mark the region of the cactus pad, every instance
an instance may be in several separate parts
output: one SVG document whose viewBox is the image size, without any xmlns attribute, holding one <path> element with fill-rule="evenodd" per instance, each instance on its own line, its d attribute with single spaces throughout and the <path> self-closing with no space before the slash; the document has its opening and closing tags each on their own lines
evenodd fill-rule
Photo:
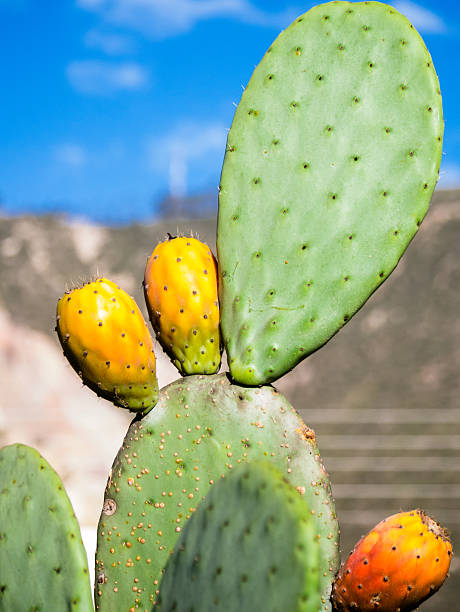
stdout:
<svg viewBox="0 0 460 612">
<path fill-rule="evenodd" d="M 427 210 L 437 180 L 442 148 L 443 124 L 440 88 L 430 55 L 412 24 L 392 7 L 376 2 L 334 2 L 317 6 L 299 18 L 277 38 L 256 69 L 242 97 L 229 134 L 220 188 L 218 230 L 218 258 L 220 270 L 221 326 L 233 379 L 253 386 L 275 380 L 329 340 L 343 326 L 393 270 L 417 230 Z"/>
<path fill-rule="evenodd" d="M 15 444 L 0 449 L 0 611 L 5 612 L 16 610 L 32 611 L 63 610 L 86 612 L 93 610 L 86 554 L 81 538 L 79 526 L 59 476 L 35 449 L 19 444 Z"/>
<path fill-rule="evenodd" d="M 304 498 L 314 517 L 315 533 L 321 539 L 322 561 L 320 576 L 323 601 L 321 610 L 330 610 L 329 597 L 333 579 L 338 568 L 338 529 L 328 476 L 322 465 L 313 431 L 307 428 L 287 400 L 272 387 L 248 388 L 232 384 L 225 374 L 191 376 L 174 382 L 161 390 L 157 407 L 144 417 L 133 421 L 113 465 L 105 494 L 104 507 L 99 523 L 96 562 L 96 608 L 101 611 L 139 609 L 149 609 L 155 599 L 161 573 L 187 520 L 213 484 L 243 462 L 266 459 L 275 465 Z"/>
<path fill-rule="evenodd" d="M 223 605 L 226 612 L 253 612 L 258 609 L 267 612 L 317 612 L 321 608 L 320 593 L 320 546 L 316 534 L 314 520 L 307 505 L 295 489 L 284 480 L 279 470 L 266 462 L 256 462 L 242 466 L 215 484 L 186 525 L 178 541 L 173 555 L 167 564 L 165 574 L 160 585 L 157 608 L 161 612 L 219 609 Z"/>
</svg>

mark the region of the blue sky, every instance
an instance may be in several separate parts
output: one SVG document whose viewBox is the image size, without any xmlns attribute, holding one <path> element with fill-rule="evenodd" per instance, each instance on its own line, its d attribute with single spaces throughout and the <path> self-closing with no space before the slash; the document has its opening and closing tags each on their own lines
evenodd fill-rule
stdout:
<svg viewBox="0 0 460 612">
<path fill-rule="evenodd" d="M 179 196 L 217 190 L 227 131 L 243 89 L 253 70 L 278 32 L 315 3 L 294 0 L 51 0 L 0 0 L 0 66 L 2 82 L 0 125 L 0 194 L 2 209 L 8 213 L 36 213 L 60 211 L 101 222 L 120 223 L 151 218 L 157 201 L 169 193 Z M 430 49 L 441 83 L 446 124 L 440 187 L 460 186 L 460 88 L 458 74 L 460 7 L 454 0 L 439 2 L 421 0 L 417 3 L 402 0 L 391 3 L 414 23 Z"/>
</svg>

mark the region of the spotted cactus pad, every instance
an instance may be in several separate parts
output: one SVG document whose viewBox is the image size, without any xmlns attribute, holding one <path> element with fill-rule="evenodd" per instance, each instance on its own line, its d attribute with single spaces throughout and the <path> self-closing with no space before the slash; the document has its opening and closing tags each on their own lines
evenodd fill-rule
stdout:
<svg viewBox="0 0 460 612">
<path fill-rule="evenodd" d="M 82 541 L 79 526 L 72 507 L 59 476 L 42 456 L 33 448 L 19 444 L 14 444 L 0 449 L 0 612 L 25 611 L 29 612 L 56 611 L 89 612 L 93 609 L 86 554 Z"/>
<path fill-rule="evenodd" d="M 99 523 L 96 559 L 96 609 L 105 612 L 116 610 L 150 610 L 155 600 L 162 572 L 184 526 L 213 484 L 242 463 L 263 460 L 270 461 L 297 490 L 311 510 L 316 536 L 321 543 L 320 591 L 322 595 L 321 612 L 331 610 L 329 598 L 338 563 L 338 527 L 328 476 L 322 464 L 313 431 L 308 429 L 286 399 L 272 387 L 248 388 L 233 384 L 223 374 L 190 376 L 174 382 L 161 390 L 158 404 L 146 417 L 133 421 L 113 465 L 105 494 L 104 507 Z"/>
<path fill-rule="evenodd" d="M 188 522 L 166 567 L 165 574 L 160 585 L 157 607 L 158 612 L 185 612 L 223 609 L 227 612 L 252 612 L 259 610 L 266 612 L 317 612 L 321 609 L 320 590 L 320 544 L 317 538 L 313 516 L 304 500 L 275 467 L 266 462 L 254 462 L 241 466 L 214 486 Z"/>
<path fill-rule="evenodd" d="M 229 133 L 220 189 L 218 227 L 218 257 L 220 272 L 221 327 L 232 376 L 240 383 L 255 385 L 275 380 L 329 340 L 345 324 L 392 271 L 418 229 L 427 209 L 437 180 L 442 148 L 443 124 L 440 88 L 430 55 L 412 24 L 391 6 L 375 2 L 334 2 L 317 6 L 299 18 L 276 39 L 256 69 L 242 97 Z"/>
</svg>

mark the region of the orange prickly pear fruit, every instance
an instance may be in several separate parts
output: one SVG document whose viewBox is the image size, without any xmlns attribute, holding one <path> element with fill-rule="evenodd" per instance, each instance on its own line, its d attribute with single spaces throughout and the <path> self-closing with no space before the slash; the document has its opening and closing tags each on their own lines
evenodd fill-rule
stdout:
<svg viewBox="0 0 460 612">
<path fill-rule="evenodd" d="M 147 261 L 144 280 L 144 292 L 151 322 L 160 343 L 182 375 L 201 374 L 213 374 L 219 370 L 221 357 L 217 272 L 216 260 L 208 246 L 193 237 L 173 237 L 169 235 L 169 239 L 159 244 Z"/>
<path fill-rule="evenodd" d="M 415 609 L 425 600 L 440 588 L 447 576 L 452 556 L 452 546 L 446 531 L 422 510 L 418 509 L 408 512 L 402 512 L 384 519 L 359 541 L 341 568 L 333 586 L 332 599 L 336 610 L 342 612 L 408 612 Z"/>
<path fill-rule="evenodd" d="M 156 363 L 153 347 L 153 341 L 143 316 L 134 299 L 109 279 L 99 278 L 63 295 L 57 305 L 57 324 L 56 328 L 64 353 L 72 366 L 82 378 L 83 382 L 100 395 L 116 404 L 132 411 L 145 414 L 156 405 L 158 394 L 158 384 L 156 376 Z"/>
</svg>

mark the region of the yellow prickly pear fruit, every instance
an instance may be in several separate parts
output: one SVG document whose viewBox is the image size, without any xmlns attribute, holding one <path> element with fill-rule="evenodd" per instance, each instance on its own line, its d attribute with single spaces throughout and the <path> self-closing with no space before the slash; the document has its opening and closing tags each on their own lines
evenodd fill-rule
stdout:
<svg viewBox="0 0 460 612">
<path fill-rule="evenodd" d="M 159 341 L 178 369 L 183 375 L 216 373 L 220 368 L 221 353 L 217 275 L 217 263 L 209 247 L 193 237 L 169 237 L 169 239 L 159 244 L 147 261 L 144 282 L 144 292 L 151 321 Z"/>
<path fill-rule="evenodd" d="M 158 384 L 156 376 L 156 362 L 153 347 L 153 341 L 143 316 L 134 299 L 109 279 L 100 278 L 66 293 L 57 303 L 57 324 L 56 329 L 65 355 L 84 382 L 99 395 L 131 411 L 146 414 L 155 406 L 158 396 Z"/>
</svg>

